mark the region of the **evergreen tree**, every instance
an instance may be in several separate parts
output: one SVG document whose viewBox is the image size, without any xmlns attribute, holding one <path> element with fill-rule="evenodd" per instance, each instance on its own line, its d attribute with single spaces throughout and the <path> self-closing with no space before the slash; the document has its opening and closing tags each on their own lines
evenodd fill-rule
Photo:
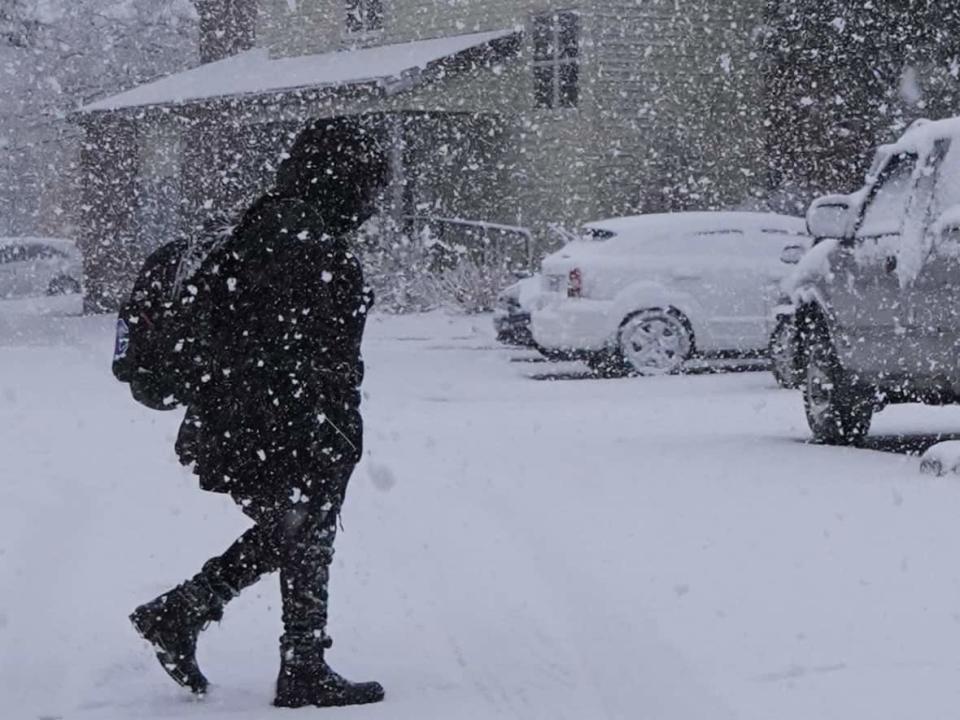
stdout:
<svg viewBox="0 0 960 720">
<path fill-rule="evenodd" d="M 769 185 L 801 204 L 817 193 L 851 190 L 861 182 L 871 151 L 877 144 L 890 141 L 917 117 L 941 118 L 960 113 L 960 7 L 937 0 L 773 0 L 768 8 L 767 65 Z"/>
</svg>

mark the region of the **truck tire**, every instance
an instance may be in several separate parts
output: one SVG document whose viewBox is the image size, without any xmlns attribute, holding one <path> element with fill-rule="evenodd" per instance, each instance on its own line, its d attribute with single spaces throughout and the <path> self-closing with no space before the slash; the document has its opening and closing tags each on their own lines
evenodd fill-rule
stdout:
<svg viewBox="0 0 960 720">
<path fill-rule="evenodd" d="M 803 382 L 803 395 L 806 417 L 815 442 L 833 445 L 849 445 L 858 443 L 869 431 L 875 405 L 873 388 L 858 383 L 840 364 L 835 349 L 826 332 L 821 330 L 809 336 Z"/>
</svg>

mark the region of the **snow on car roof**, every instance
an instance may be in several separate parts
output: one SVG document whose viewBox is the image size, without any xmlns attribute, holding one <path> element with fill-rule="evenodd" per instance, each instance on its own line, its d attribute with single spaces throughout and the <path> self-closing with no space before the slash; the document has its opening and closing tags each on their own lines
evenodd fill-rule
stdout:
<svg viewBox="0 0 960 720">
<path fill-rule="evenodd" d="M 397 78 L 407 71 L 425 68 L 431 63 L 480 45 L 509 36 L 517 32 L 514 28 L 502 30 L 304 56 L 271 58 L 266 49 L 257 48 L 220 61 L 207 64 L 175 74 L 84 106 L 80 112 L 104 111 L 144 106 L 319 87 L 349 85 Z"/>
<path fill-rule="evenodd" d="M 806 235 L 806 221 L 802 218 L 770 213 L 750 212 L 679 212 L 618 217 L 591 222 L 584 225 L 586 230 L 607 230 L 619 235 L 626 233 L 641 231 L 645 234 L 693 233 L 714 230 L 735 230 L 756 229 L 777 231 Z"/>
</svg>

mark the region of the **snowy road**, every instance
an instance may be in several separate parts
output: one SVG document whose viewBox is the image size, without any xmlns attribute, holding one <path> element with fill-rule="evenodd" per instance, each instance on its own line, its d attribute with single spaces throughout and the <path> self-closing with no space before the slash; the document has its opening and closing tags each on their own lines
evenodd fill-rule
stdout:
<svg viewBox="0 0 960 720">
<path fill-rule="evenodd" d="M 543 368 L 510 361 L 512 352 L 493 348 L 487 321 L 428 317 L 373 319 L 367 345 L 368 458 L 354 478 L 337 547 L 332 592 L 333 662 L 348 676 L 382 680 L 389 694 L 385 705 L 338 711 L 301 711 L 302 717 L 424 719 L 881 720 L 957 718 L 960 708 L 960 479 L 920 476 L 916 459 L 885 452 L 809 446 L 798 394 L 777 389 L 765 372 L 639 380 L 543 382 L 527 377 Z M 202 636 L 200 658 L 215 687 L 204 702 L 191 702 L 167 680 L 125 620 L 129 609 L 185 577 L 242 531 L 247 522 L 226 498 L 199 492 L 172 454 L 179 413 L 159 414 L 137 407 L 110 375 L 111 322 L 104 318 L 64 319 L 0 320 L 0 716 L 11 719 L 268 718 L 280 627 L 276 579 L 267 579 L 229 607 L 224 623 Z M 899 408 L 878 416 L 876 448 L 897 449 L 891 435 L 960 432 L 960 409 Z"/>
</svg>

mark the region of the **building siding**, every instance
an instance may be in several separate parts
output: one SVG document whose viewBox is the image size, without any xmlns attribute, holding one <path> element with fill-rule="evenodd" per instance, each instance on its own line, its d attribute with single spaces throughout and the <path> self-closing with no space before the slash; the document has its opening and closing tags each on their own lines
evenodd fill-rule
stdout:
<svg viewBox="0 0 960 720">
<path fill-rule="evenodd" d="M 710 0 L 598 0 L 582 4 L 539 0 L 384 0 L 384 29 L 361 42 L 385 44 L 509 27 L 529 28 L 532 15 L 552 10 L 577 9 L 581 16 L 580 100 L 578 109 L 543 112 L 532 107 L 531 33 L 525 33 L 523 50 L 506 74 L 474 82 L 459 78 L 393 103 L 390 107 L 455 112 L 495 112 L 512 119 L 504 140 L 514 144 L 508 173 L 515 198 L 512 213 L 540 229 L 550 223 L 573 225 L 593 217 L 646 211 L 719 208 L 743 205 L 762 193 L 766 174 L 759 161 L 763 154 L 762 87 L 754 33 L 762 22 L 765 0 L 745 0 L 735 3 Z M 286 0 L 264 4 L 277 31 L 269 47 L 275 55 L 331 51 L 359 41 L 344 35 L 343 0 L 302 0 L 292 12 Z"/>
<path fill-rule="evenodd" d="M 761 194 L 764 181 L 763 75 L 755 43 L 764 0 L 729 3 L 713 0 L 598 0 L 582 5 L 542 0 L 384 0 L 384 29 L 362 42 L 384 44 L 512 27 L 523 31 L 515 53 L 504 57 L 476 54 L 439 73 L 427 72 L 418 87 L 389 96 L 376 87 L 307 90 L 262 98 L 234 98 L 164 111 L 117 113 L 128 120 L 127 136 L 154 123 L 174 123 L 183 133 L 184 218 L 201 216 L 205 203 L 224 209 L 244 204 L 269 187 L 279 156 L 310 119 L 378 111 L 403 119 L 406 210 L 528 227 L 533 231 L 537 256 L 561 242 L 552 225 L 573 229 L 590 219 L 642 212 L 736 207 Z M 540 12 L 577 9 L 581 19 L 579 106 L 545 111 L 534 107 L 532 17 Z M 262 0 L 258 17 L 259 43 L 278 56 L 341 50 L 358 39 L 344 37 L 343 0 L 301 0 L 293 6 L 285 0 Z M 104 152 L 105 167 L 95 171 L 91 193 L 104 195 L 112 154 Z M 136 220 L 126 216 L 113 232 L 122 246 Z"/>
<path fill-rule="evenodd" d="M 595 3 L 597 72 L 594 81 L 599 133 L 609 140 L 603 162 L 609 172 L 607 187 L 622 208 L 637 211 L 717 208 L 740 204 L 756 193 L 764 181 L 758 165 L 763 143 L 761 74 L 756 37 L 765 3 L 759 0 L 734 3 L 711 0 L 647 0 L 643 2 L 599 0 Z"/>
<path fill-rule="evenodd" d="M 348 34 L 345 30 L 345 0 L 302 0 L 292 9 L 286 0 L 262 0 L 258 30 L 259 44 L 268 48 L 273 56 L 286 56 L 328 52 L 361 45 L 383 45 L 496 30 L 526 27 L 532 15 L 555 10 L 573 9 L 585 12 L 593 3 L 564 2 L 560 0 L 383 0 L 383 30 L 372 33 L 366 38 Z"/>
<path fill-rule="evenodd" d="M 273 56 L 289 56 L 333 51 L 341 48 L 341 29 L 344 25 L 344 5 L 342 0 L 300 0 L 292 9 L 287 0 L 261 0 L 258 27 L 258 45 L 268 48 Z"/>
<path fill-rule="evenodd" d="M 525 4 L 517 0 L 491 0 L 484 2 L 467 0 L 383 0 L 383 30 L 364 37 L 347 34 L 344 0 L 301 0 L 292 9 L 286 0 L 262 0 L 259 26 L 260 44 L 269 48 L 272 55 L 285 56 L 327 52 L 357 45 L 390 44 L 513 27 L 523 22 Z"/>
<path fill-rule="evenodd" d="M 524 44 L 518 57 L 506 59 L 490 68 L 479 67 L 462 75 L 456 75 L 410 93 L 398 96 L 384 106 L 392 111 L 422 111 L 483 114 L 494 113 L 504 119 L 503 142 L 506 151 L 497 160 L 503 167 L 497 177 L 497 183 L 508 183 L 489 190 L 502 198 L 495 216 L 482 219 L 531 227 L 539 235 L 544 236 L 548 225 L 555 223 L 576 223 L 587 217 L 594 204 L 594 197 L 590 187 L 592 165 L 584 146 L 589 136 L 589 126 L 584 120 L 585 113 L 576 109 L 544 112 L 533 109 L 533 81 L 530 66 L 531 48 Z"/>
<path fill-rule="evenodd" d="M 529 32 L 525 32 L 519 54 L 488 67 L 480 66 L 460 72 L 400 95 L 366 104 L 331 104 L 315 110 L 323 116 L 366 111 L 496 114 L 503 119 L 501 142 L 505 150 L 492 160 L 498 167 L 485 190 L 498 200 L 489 214 L 479 219 L 532 227 L 542 248 L 550 247 L 549 225 L 573 226 L 593 217 L 604 205 L 596 192 L 597 139 L 593 117 L 592 87 L 587 79 L 593 71 L 591 55 L 585 51 L 581 61 L 581 97 L 580 108 L 542 111 L 533 107 L 532 43 Z M 533 14 L 571 6 L 563 3 L 462 3 L 451 5 L 419 1 L 412 10 L 409 3 L 404 3 L 407 26 L 391 24 L 390 9 L 399 3 L 385 3 L 385 30 L 377 42 L 390 43 L 421 39 L 432 36 L 511 27 L 527 30 Z M 302 5 L 297 22 L 307 23 L 321 2 Z M 591 45 L 589 22 L 584 21 L 582 27 L 584 50 Z M 416 22 L 410 19 L 420 13 L 431 18 L 430 22 Z M 311 51 L 323 51 L 322 43 L 317 43 Z M 472 7 L 472 13 L 464 16 L 461 10 Z M 290 15 L 284 3 L 283 13 Z"/>
<path fill-rule="evenodd" d="M 471 0 L 388 0 L 384 3 L 385 15 L 385 42 L 405 42 L 427 38 L 486 31 L 515 27 L 522 24 L 524 3 L 514 0 L 490 0 L 486 2 Z"/>
</svg>

